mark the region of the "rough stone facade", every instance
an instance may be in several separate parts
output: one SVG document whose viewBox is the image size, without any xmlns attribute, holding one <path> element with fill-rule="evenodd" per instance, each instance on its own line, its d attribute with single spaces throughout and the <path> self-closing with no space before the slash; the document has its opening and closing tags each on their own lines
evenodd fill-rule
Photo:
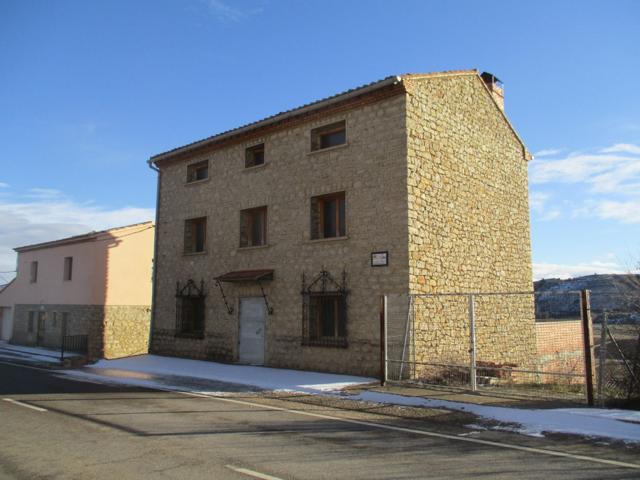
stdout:
<svg viewBox="0 0 640 480">
<path fill-rule="evenodd" d="M 480 78 L 471 74 L 422 78 L 418 76 L 405 81 L 407 96 L 409 276 L 410 293 L 529 292 L 533 290 L 532 279 L 526 150 Z M 475 297 L 478 362 L 531 366 L 535 353 L 535 322 L 532 295 L 498 295 Z M 416 360 L 420 362 L 435 361 L 467 364 L 469 356 L 469 306 L 467 297 L 429 297 L 418 299 L 416 307 L 416 335 Z"/>
<path fill-rule="evenodd" d="M 150 306 L 62 305 L 16 305 L 12 343 L 24 345 L 35 345 L 51 348 L 60 348 L 61 344 L 63 319 L 67 319 L 66 336 L 87 335 L 88 358 L 93 361 L 102 358 L 110 359 L 147 353 L 150 321 Z M 29 332 L 29 311 L 34 312 L 33 330 Z M 44 315 L 44 320 L 40 326 L 45 328 L 38 329 L 38 315 Z"/>
<path fill-rule="evenodd" d="M 257 284 L 224 284 L 224 292 L 233 312 L 229 313 L 213 278 L 233 270 L 274 269 L 274 280 L 262 284 L 273 312 L 266 320 L 265 363 L 271 366 L 373 375 L 379 373 L 379 297 L 383 294 L 532 290 L 527 189 L 527 165 L 524 148 L 476 73 L 426 77 L 406 76 L 392 94 L 340 104 L 266 130 L 184 153 L 161 163 L 159 203 L 156 285 L 151 349 L 153 353 L 233 362 L 238 360 L 239 298 L 262 295 Z M 302 346 L 303 303 L 301 293 L 302 274 L 311 280 L 324 269 L 337 279 L 346 272 L 348 348 Z M 496 327 L 483 342 L 501 352 L 515 349 L 503 359 L 523 361 L 535 348 L 532 305 L 517 305 L 511 309 L 500 306 Z M 183 284 L 190 279 L 206 284 L 206 313 L 204 338 L 176 337 L 176 282 Z M 347 235 L 339 239 L 310 240 L 310 204 L 312 196 L 345 191 Z M 239 249 L 240 210 L 267 205 L 267 246 Z M 346 121 L 347 144 L 310 153 L 310 130 L 342 120 Z M 185 219 L 207 217 L 206 253 L 183 254 Z M 443 322 L 444 342 L 456 346 L 465 328 L 454 315 Z M 245 149 L 259 143 L 265 143 L 265 165 L 244 169 Z M 209 174 L 206 180 L 186 184 L 188 164 L 209 160 Z M 376 251 L 389 251 L 389 267 L 371 267 L 369 255 Z M 500 345 L 495 341 L 497 333 L 510 338 Z M 510 317 L 516 309 L 519 318 Z"/>
</svg>

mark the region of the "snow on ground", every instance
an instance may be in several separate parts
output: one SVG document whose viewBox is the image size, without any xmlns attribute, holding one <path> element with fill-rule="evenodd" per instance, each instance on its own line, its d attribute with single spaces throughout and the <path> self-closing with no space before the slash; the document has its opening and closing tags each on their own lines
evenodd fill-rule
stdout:
<svg viewBox="0 0 640 480">
<path fill-rule="evenodd" d="M 586 408 L 538 409 L 525 409 L 509 407 L 500 407 L 417 397 L 411 397 L 372 391 L 365 391 L 351 398 L 370 402 L 447 409 L 469 412 L 482 417 L 500 422 L 517 424 L 520 426 L 507 429 L 531 436 L 542 436 L 544 432 L 567 433 L 593 437 L 607 437 L 630 442 L 640 442 L 640 411 L 632 411 Z"/>
<path fill-rule="evenodd" d="M 101 360 L 90 366 L 90 369 L 99 373 L 100 370 L 125 370 L 150 374 L 189 377 L 248 385 L 268 390 L 285 391 L 296 391 L 310 393 L 334 392 L 350 386 L 365 384 L 377 381 L 372 378 L 262 367 L 241 365 L 235 365 L 178 358 L 165 357 L 153 355 L 143 355 L 115 360 Z"/>
<path fill-rule="evenodd" d="M 146 355 L 124 359 L 100 361 L 82 371 L 65 371 L 60 373 L 89 381 L 98 381 L 164 389 L 179 389 L 208 394 L 226 394 L 229 390 L 212 392 L 206 385 L 194 387 L 189 378 L 222 382 L 227 382 L 269 390 L 302 392 L 314 394 L 336 395 L 342 388 L 374 382 L 372 378 L 238 365 L 230 365 L 203 361 Z M 446 409 L 469 412 L 484 418 L 510 424 L 498 428 L 533 436 L 541 436 L 545 432 L 566 433 L 594 437 L 604 437 L 631 442 L 640 442 L 640 412 L 589 408 L 539 409 L 525 409 L 509 407 L 500 407 L 401 395 L 366 390 L 347 398 L 375 403 Z"/>
<path fill-rule="evenodd" d="M 17 345 L 12 345 L 5 342 L 0 342 L 0 359 L 16 359 L 33 362 L 54 362 L 59 361 L 60 353 L 59 351 L 46 349 L 42 348 L 21 346 Z M 77 355 L 76 353 L 65 352 L 65 359 Z"/>
</svg>

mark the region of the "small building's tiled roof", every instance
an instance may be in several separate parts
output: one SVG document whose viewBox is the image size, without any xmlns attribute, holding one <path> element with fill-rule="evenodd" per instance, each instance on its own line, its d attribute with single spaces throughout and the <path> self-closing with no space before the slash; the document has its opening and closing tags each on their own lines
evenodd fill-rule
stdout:
<svg viewBox="0 0 640 480">
<path fill-rule="evenodd" d="M 85 242 L 94 240 L 101 235 L 115 232 L 120 230 L 146 226 L 148 228 L 153 228 L 153 221 L 147 221 L 108 229 L 100 231 L 93 231 L 83 234 L 41 243 L 22 246 L 14 248 L 14 251 L 20 253 L 22 252 L 58 246 L 65 244 Z"/>
</svg>

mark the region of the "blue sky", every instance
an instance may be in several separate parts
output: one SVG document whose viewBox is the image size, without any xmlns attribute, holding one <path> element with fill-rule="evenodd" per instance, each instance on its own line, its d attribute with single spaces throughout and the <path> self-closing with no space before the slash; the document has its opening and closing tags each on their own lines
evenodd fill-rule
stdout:
<svg viewBox="0 0 640 480">
<path fill-rule="evenodd" d="M 640 1 L 467 2 L 463 1 L 288 1 L 262 0 L 46 1 L 0 0 L 0 273 L 15 269 L 14 246 L 152 218 L 155 199 L 155 174 L 145 165 L 148 156 L 272 114 L 393 74 L 473 68 L 492 72 L 505 83 L 507 114 L 537 159 L 530 163 L 533 256 L 537 278 L 629 270 L 631 258 L 640 254 Z"/>
</svg>

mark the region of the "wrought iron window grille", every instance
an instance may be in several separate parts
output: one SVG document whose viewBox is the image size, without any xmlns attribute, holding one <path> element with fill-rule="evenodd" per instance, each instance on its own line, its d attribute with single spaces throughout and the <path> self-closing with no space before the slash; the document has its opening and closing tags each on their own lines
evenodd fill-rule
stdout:
<svg viewBox="0 0 640 480">
<path fill-rule="evenodd" d="M 301 293 L 303 302 L 302 335 L 302 345 L 309 346 L 319 346 L 344 348 L 348 347 L 347 330 L 347 296 L 349 292 L 346 287 L 346 273 L 343 269 L 341 282 L 336 281 L 327 270 L 323 269 L 308 285 L 303 271 L 302 278 L 302 286 Z"/>
<path fill-rule="evenodd" d="M 199 338 L 204 338 L 205 314 L 205 302 L 206 294 L 203 280 L 201 280 L 199 287 L 194 280 L 190 279 L 182 286 L 180 282 L 176 282 L 176 328 L 175 332 L 176 336 Z"/>
</svg>

